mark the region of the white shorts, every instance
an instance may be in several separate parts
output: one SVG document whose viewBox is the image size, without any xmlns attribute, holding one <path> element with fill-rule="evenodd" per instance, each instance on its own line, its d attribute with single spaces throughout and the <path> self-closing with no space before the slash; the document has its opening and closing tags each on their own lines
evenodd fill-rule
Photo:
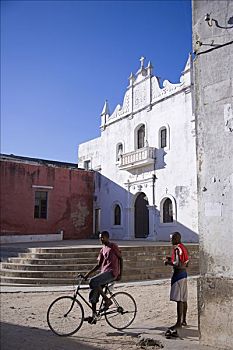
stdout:
<svg viewBox="0 0 233 350">
<path fill-rule="evenodd" d="M 170 300 L 173 301 L 179 302 L 177 301 L 187 302 L 188 295 L 187 284 L 187 278 L 180 278 L 182 279 L 177 279 L 174 283 L 174 280 L 171 286 L 170 296 Z"/>
</svg>

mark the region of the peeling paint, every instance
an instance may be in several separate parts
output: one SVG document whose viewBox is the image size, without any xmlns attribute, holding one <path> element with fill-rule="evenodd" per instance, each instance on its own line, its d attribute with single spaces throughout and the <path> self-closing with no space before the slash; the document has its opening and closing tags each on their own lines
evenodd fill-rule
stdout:
<svg viewBox="0 0 233 350">
<path fill-rule="evenodd" d="M 185 206 L 186 205 L 187 205 L 190 193 L 189 187 L 185 186 L 176 186 L 175 189 L 175 193 L 176 197 L 178 200 L 179 206 L 180 208 Z"/>
<path fill-rule="evenodd" d="M 233 132 L 233 116 L 232 107 L 230 103 L 224 105 L 224 114 L 225 130 L 227 132 Z"/>
<path fill-rule="evenodd" d="M 86 205 L 81 205 L 83 204 L 79 203 L 78 204 L 75 211 L 71 213 L 71 216 L 72 222 L 76 229 L 78 229 L 84 226 L 85 226 L 86 219 L 88 218 L 89 212 L 89 211 Z"/>
</svg>

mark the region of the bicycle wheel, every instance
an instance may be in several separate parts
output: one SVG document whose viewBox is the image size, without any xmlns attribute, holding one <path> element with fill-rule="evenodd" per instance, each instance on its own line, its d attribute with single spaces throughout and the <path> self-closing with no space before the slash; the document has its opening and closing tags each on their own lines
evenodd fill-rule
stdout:
<svg viewBox="0 0 233 350">
<path fill-rule="evenodd" d="M 126 328 L 133 322 L 136 316 L 137 308 L 136 303 L 133 297 L 129 294 L 125 292 L 118 292 L 114 294 L 110 298 L 113 303 L 106 312 L 105 314 L 105 318 L 108 324 L 112 327 L 119 330 Z"/>
<path fill-rule="evenodd" d="M 56 335 L 63 336 L 69 336 L 73 334 L 79 330 L 82 325 L 84 317 L 84 311 L 82 306 L 80 302 L 74 298 L 69 296 L 63 296 L 54 300 L 48 309 L 47 314 L 47 322 L 50 328 Z"/>
</svg>

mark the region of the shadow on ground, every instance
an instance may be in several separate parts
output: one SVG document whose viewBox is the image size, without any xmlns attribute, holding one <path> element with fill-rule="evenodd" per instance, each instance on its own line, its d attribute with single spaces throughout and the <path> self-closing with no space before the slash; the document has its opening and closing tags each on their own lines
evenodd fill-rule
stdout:
<svg viewBox="0 0 233 350">
<path fill-rule="evenodd" d="M 45 330 L 33 327 L 27 327 L 6 323 L 1 323 L 1 350 L 60 350 L 78 350 L 94 350 L 98 349 L 94 346 L 85 344 L 81 341 L 74 337 L 60 337 L 52 334 L 50 330 Z"/>
</svg>

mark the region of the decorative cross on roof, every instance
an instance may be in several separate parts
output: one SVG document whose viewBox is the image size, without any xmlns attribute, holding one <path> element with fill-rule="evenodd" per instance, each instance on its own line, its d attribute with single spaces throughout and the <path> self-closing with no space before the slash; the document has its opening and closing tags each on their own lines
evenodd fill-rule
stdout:
<svg viewBox="0 0 233 350">
<path fill-rule="evenodd" d="M 141 68 L 144 68 L 144 63 L 145 57 L 142 56 L 140 59 L 141 64 Z"/>
</svg>

